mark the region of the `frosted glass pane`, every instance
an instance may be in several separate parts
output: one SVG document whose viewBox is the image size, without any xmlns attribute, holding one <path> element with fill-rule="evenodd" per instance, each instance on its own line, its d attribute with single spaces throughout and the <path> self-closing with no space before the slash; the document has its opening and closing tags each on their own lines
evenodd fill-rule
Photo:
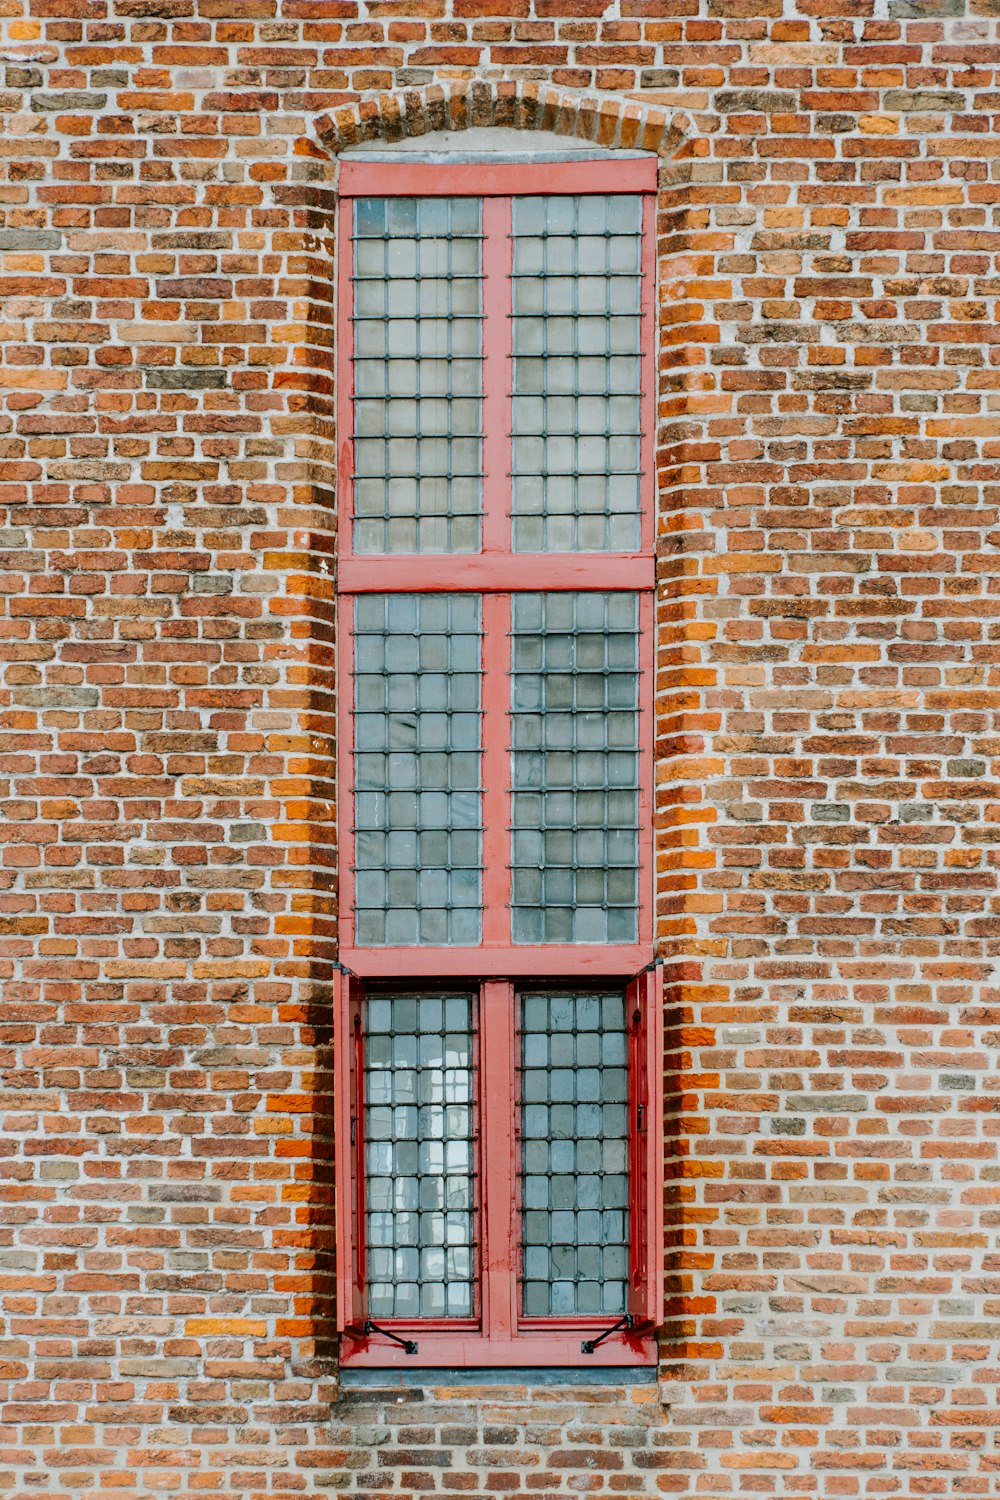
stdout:
<svg viewBox="0 0 1000 1500">
<path fill-rule="evenodd" d="M 476 199 L 357 199 L 354 222 L 354 442 L 355 490 L 354 549 L 360 553 L 470 552 L 480 548 L 481 486 L 481 354 L 482 350 L 480 201 Z"/>
<path fill-rule="evenodd" d="M 512 940 L 516 943 L 619 943 L 636 941 L 638 917 L 638 667 L 637 600 L 633 593 L 515 594 L 512 602 L 511 740 Z"/>
<path fill-rule="evenodd" d="M 522 993 L 520 1074 L 521 1152 L 520 1167 L 523 1259 L 522 1308 L 525 1316 L 578 1315 L 619 1317 L 626 1311 L 628 1260 L 628 1126 L 625 1105 L 628 1094 L 625 1005 L 622 993 L 550 993 Z"/>
<path fill-rule="evenodd" d="M 366 1176 L 365 1188 L 368 1300 L 372 1317 L 468 1317 L 474 1312 L 474 1213 L 472 995 L 370 995 L 365 1004 L 364 1132 Z"/>
<path fill-rule="evenodd" d="M 359 596 L 355 604 L 354 717 L 355 818 L 355 921 L 359 945 L 472 945 L 481 941 L 482 879 L 481 830 L 482 825 L 480 696 L 481 668 L 480 600 L 477 596 L 444 594 L 386 595 Z"/>
<path fill-rule="evenodd" d="M 513 534 L 515 551 L 635 550 L 640 543 L 641 322 L 641 199 L 637 196 L 516 197 L 513 210 Z"/>
</svg>

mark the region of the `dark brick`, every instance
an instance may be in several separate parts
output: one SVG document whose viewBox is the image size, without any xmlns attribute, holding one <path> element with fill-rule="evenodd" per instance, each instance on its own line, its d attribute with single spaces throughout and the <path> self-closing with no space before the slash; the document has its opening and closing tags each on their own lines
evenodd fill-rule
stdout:
<svg viewBox="0 0 1000 1500">
<path fill-rule="evenodd" d="M 161 369 L 153 368 L 145 370 L 146 385 L 153 389 L 178 390 L 191 389 L 223 389 L 228 384 L 225 370 L 188 367 L 184 366 L 179 368 Z"/>
<path fill-rule="evenodd" d="M 68 90 L 64 92 L 32 94 L 31 109 L 38 111 L 68 113 L 76 111 L 95 111 L 103 109 L 107 101 L 107 95 L 103 93 L 75 90 Z"/>
</svg>

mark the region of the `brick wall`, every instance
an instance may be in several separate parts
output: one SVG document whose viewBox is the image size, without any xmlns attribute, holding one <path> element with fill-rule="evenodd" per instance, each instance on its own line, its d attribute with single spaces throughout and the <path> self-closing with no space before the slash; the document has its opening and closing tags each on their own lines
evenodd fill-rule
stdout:
<svg viewBox="0 0 1000 1500">
<path fill-rule="evenodd" d="M 663 1420 L 653 1376 L 624 1384 L 622 1372 L 605 1371 L 595 1383 L 567 1383 L 557 1375 L 525 1384 L 519 1375 L 482 1380 L 478 1375 L 446 1379 L 427 1371 L 407 1377 L 389 1374 L 362 1381 L 347 1374 L 340 1395 L 336 1428 L 345 1448 L 325 1477 L 326 1488 L 370 1495 L 436 1492 L 457 1495 L 584 1495 L 655 1496 L 662 1493 L 655 1480 L 670 1466 L 671 1435 Z"/>
<path fill-rule="evenodd" d="M 1000 1493 L 1000 1173 L 998 1167 L 1000 711 L 1000 360 L 997 327 L 1000 30 L 991 5 L 949 0 L 619 0 L 142 0 L 3 0 L 0 164 L 2 680 L 0 692 L 0 1492 L 11 1500 L 365 1494 L 981 1497 Z M 339 1400 L 331 1336 L 330 983 L 334 910 L 330 235 L 338 148 L 448 125 L 506 124 L 649 148 L 661 156 L 658 919 L 668 990 L 668 1312 L 660 1386 L 350 1386 Z"/>
</svg>

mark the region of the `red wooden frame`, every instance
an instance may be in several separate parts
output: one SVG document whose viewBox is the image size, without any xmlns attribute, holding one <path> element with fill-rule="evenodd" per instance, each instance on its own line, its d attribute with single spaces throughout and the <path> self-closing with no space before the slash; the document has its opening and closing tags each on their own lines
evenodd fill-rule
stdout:
<svg viewBox="0 0 1000 1500">
<path fill-rule="evenodd" d="M 341 811 L 339 948 L 342 973 L 335 1008 L 335 1045 L 338 1062 L 337 1163 L 338 1310 L 342 1362 L 363 1365 L 631 1365 L 656 1361 L 651 1331 L 662 1319 L 662 1006 L 654 976 L 652 827 L 654 646 L 655 210 L 656 162 L 651 157 L 619 160 L 528 164 L 432 165 L 354 160 L 341 163 L 339 180 L 337 393 L 339 548 L 338 579 L 338 794 Z M 643 405 L 641 551 L 633 553 L 524 554 L 511 551 L 511 197 L 518 194 L 643 193 L 641 325 Z M 472 196 L 483 199 L 483 510 L 481 551 L 473 555 L 353 556 L 353 353 L 352 200 L 359 196 Z M 476 947 L 362 947 L 354 939 L 353 815 L 353 614 L 358 593 L 466 591 L 483 597 L 483 941 Z M 511 594 L 562 589 L 635 592 L 639 598 L 639 919 L 635 944 L 515 946 L 510 935 L 509 739 Z M 375 1334 L 364 1334 L 364 1295 L 361 993 L 363 983 L 396 979 L 413 987 L 458 977 L 480 987 L 479 1104 L 480 1115 L 479 1312 L 476 1319 L 388 1323 L 393 1332 L 418 1341 L 416 1355 Z M 606 1329 L 609 1319 L 524 1319 L 519 1316 L 517 1276 L 515 993 L 517 979 L 623 984 L 629 983 L 630 1070 L 632 1080 L 630 1313 L 642 1327 L 618 1332 L 584 1355 L 580 1343 Z"/>
</svg>

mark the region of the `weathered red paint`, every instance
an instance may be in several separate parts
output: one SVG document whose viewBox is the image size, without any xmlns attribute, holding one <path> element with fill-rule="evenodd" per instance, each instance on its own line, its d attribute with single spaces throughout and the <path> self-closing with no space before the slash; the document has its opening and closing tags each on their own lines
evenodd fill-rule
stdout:
<svg viewBox="0 0 1000 1500">
<path fill-rule="evenodd" d="M 655 193 L 657 184 L 657 160 L 649 156 L 631 158 L 626 156 L 613 159 L 595 159 L 579 161 L 510 163 L 481 161 L 471 164 L 454 164 L 348 159 L 339 163 L 338 190 L 342 198 L 365 196 L 465 196 L 480 197 L 559 193 Z"/>
</svg>

